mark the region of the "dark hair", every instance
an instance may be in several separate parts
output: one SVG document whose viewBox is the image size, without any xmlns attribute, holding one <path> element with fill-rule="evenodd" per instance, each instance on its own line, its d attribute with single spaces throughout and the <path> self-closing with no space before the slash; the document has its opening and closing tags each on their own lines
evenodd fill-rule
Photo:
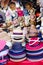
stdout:
<svg viewBox="0 0 43 65">
<path fill-rule="evenodd" d="M 17 5 L 13 2 L 11 2 L 10 1 L 9 6 L 12 4 Z"/>
<path fill-rule="evenodd" d="M 33 3 L 28 2 L 27 3 L 26 1 L 25 6 L 29 5 L 31 8 L 32 4 Z"/>
</svg>

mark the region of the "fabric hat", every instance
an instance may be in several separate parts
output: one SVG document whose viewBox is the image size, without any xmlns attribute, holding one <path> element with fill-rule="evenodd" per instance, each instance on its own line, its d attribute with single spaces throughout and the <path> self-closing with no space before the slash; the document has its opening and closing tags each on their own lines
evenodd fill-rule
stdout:
<svg viewBox="0 0 43 65">
<path fill-rule="evenodd" d="M 42 49 L 43 49 L 43 44 L 41 43 L 38 45 L 34 46 L 30 46 L 29 44 L 30 43 L 26 44 L 26 49 L 32 51 L 36 51 Z"/>
<path fill-rule="evenodd" d="M 17 42 L 13 44 L 12 49 L 13 51 L 14 49 L 14 53 L 22 52 L 22 51 L 26 49 L 23 47 L 22 48 L 22 44 L 18 42 Z"/>
<path fill-rule="evenodd" d="M 37 62 L 35 61 L 39 61 L 43 59 L 43 49 L 41 49 L 37 51 L 32 51 L 26 50 L 27 52 L 27 59 L 33 62 L 33 61 Z"/>
<path fill-rule="evenodd" d="M 12 49 L 10 49 L 9 54 L 9 55 L 12 60 L 13 61 L 18 62 L 23 61 L 25 57 L 26 60 L 26 56 L 25 49 L 26 48 L 22 47 L 22 44 L 17 42 L 13 44 Z M 17 60 L 18 61 L 16 61 L 16 60 Z"/>
<path fill-rule="evenodd" d="M 34 62 L 42 61 L 43 59 L 43 54 L 35 55 L 31 56 L 33 55 L 28 55 L 27 53 L 27 60 L 31 60 L 29 61 Z"/>
<path fill-rule="evenodd" d="M 39 44 L 39 38 L 37 37 L 31 37 L 33 38 L 29 38 L 29 45 L 31 46 L 35 46 Z"/>
<path fill-rule="evenodd" d="M 4 14 L 1 10 L 0 13 L 0 23 L 4 23 L 6 19 L 5 12 Z"/>
<path fill-rule="evenodd" d="M 0 51 L 5 47 L 6 43 L 6 41 L 4 40 L 0 40 Z"/>
<path fill-rule="evenodd" d="M 16 30 L 13 30 L 13 34 L 11 35 L 11 39 L 12 38 L 14 42 L 22 42 L 24 39 L 23 31 L 21 29 L 17 28 Z"/>
<path fill-rule="evenodd" d="M 20 62 L 26 60 L 26 56 L 25 58 L 17 60 L 11 59 L 10 60 L 14 62 Z"/>
<path fill-rule="evenodd" d="M 41 42 L 40 44 L 35 46 L 31 46 L 28 44 L 26 44 L 26 47 L 27 59 L 33 62 L 39 61 L 43 59 L 43 44 Z"/>
</svg>

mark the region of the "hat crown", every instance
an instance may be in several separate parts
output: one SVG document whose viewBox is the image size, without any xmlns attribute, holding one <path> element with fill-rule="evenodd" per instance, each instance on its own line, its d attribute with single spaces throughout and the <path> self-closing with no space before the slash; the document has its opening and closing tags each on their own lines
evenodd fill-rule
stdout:
<svg viewBox="0 0 43 65">
<path fill-rule="evenodd" d="M 16 42 L 16 43 L 13 44 L 12 49 L 16 51 L 18 51 L 22 49 L 22 47 L 21 43 Z"/>
</svg>

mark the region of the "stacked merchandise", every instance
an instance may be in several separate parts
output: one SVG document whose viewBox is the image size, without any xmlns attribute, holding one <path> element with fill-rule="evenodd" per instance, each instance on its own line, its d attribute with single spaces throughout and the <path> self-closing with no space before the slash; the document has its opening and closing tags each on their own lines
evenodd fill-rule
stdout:
<svg viewBox="0 0 43 65">
<path fill-rule="evenodd" d="M 24 39 L 23 31 L 19 29 L 15 29 L 17 30 L 14 30 L 12 35 L 11 35 L 13 43 L 14 43 L 12 47 L 9 52 L 10 60 L 13 61 L 18 62 L 22 61 L 26 59 L 26 54 L 25 47 L 22 47 L 22 42 Z"/>
<path fill-rule="evenodd" d="M 13 44 L 12 49 L 10 49 L 9 53 L 10 59 L 11 61 L 18 62 L 22 61 L 26 59 L 26 54 L 25 49 L 26 48 L 22 47 L 21 43 L 17 43 L 17 42 Z"/>
<path fill-rule="evenodd" d="M 34 43 L 33 45 L 26 44 L 26 49 L 27 55 L 27 59 L 33 62 L 35 61 L 39 61 L 43 59 L 43 44 L 38 42 L 40 40 L 32 40 L 31 38 L 31 42 Z M 34 45 L 35 43 L 36 45 Z M 37 43 L 38 43 L 39 44 L 37 44 Z"/>
<path fill-rule="evenodd" d="M 36 35 L 37 33 L 36 32 L 37 30 L 35 31 L 35 28 L 32 29 L 31 27 L 32 30 L 31 30 L 31 37 L 29 38 L 29 43 L 26 44 L 27 59 L 33 62 L 35 61 L 36 62 L 37 61 L 43 60 L 43 43 L 40 42 L 40 40 L 39 40 L 40 38 L 37 37 L 37 35 Z M 34 29 L 34 31 L 32 31 Z M 34 34 L 33 33 L 34 33 Z M 34 36 L 33 36 L 34 35 Z"/>
</svg>

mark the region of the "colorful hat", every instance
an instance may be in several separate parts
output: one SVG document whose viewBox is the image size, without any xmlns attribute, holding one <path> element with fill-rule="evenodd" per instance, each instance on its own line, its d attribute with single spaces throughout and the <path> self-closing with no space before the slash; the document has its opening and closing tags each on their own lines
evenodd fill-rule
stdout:
<svg viewBox="0 0 43 65">
<path fill-rule="evenodd" d="M 11 39 L 12 38 L 14 42 L 22 42 L 24 39 L 23 31 L 21 29 L 17 29 L 13 31 L 13 35 L 11 35 Z"/>
<path fill-rule="evenodd" d="M 31 45 L 35 46 L 39 44 L 39 38 L 37 37 L 31 37 L 33 38 L 29 38 L 29 43 L 30 47 Z"/>
<path fill-rule="evenodd" d="M 26 56 L 25 49 L 26 48 L 22 47 L 21 43 L 16 42 L 16 43 L 13 44 L 12 49 L 10 49 L 9 54 L 9 55 L 12 60 L 13 61 L 17 62 L 20 61 L 24 60 L 24 57 L 26 60 Z M 16 61 L 16 60 L 17 60 L 18 61 Z"/>
<path fill-rule="evenodd" d="M 26 44 L 26 49 L 32 51 L 36 51 L 42 49 L 43 49 L 43 44 L 41 43 L 35 46 L 30 45 L 32 46 L 29 45 L 29 44 L 30 43 Z"/>
<path fill-rule="evenodd" d="M 33 62 L 36 61 L 34 62 L 42 60 L 43 58 L 43 44 L 41 43 L 37 45 L 32 45 L 34 46 L 31 45 L 30 47 L 29 43 L 25 45 L 27 46 L 26 47 L 27 59 Z"/>
<path fill-rule="evenodd" d="M 9 48 L 6 44 L 6 41 L 4 40 L 0 40 L 0 63 L 3 63 L 8 61 L 8 54 Z"/>
</svg>

